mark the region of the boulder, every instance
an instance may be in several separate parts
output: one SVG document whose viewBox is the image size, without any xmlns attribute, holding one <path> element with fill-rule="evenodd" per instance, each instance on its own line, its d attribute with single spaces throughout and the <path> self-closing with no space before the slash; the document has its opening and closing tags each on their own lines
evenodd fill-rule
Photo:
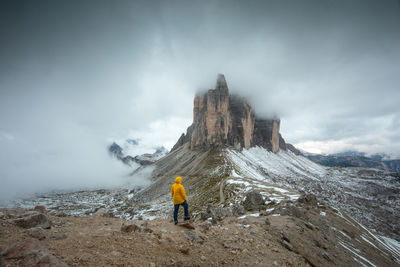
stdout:
<svg viewBox="0 0 400 267">
<path fill-rule="evenodd" d="M 216 207 L 212 209 L 211 210 L 211 216 L 214 222 L 215 221 L 220 221 L 224 218 L 231 215 L 231 213 L 229 209 L 226 209 L 222 207 Z"/>
<path fill-rule="evenodd" d="M 146 232 L 151 233 L 154 231 L 146 226 L 148 225 L 147 221 L 137 222 L 139 221 L 130 220 L 124 222 L 121 227 L 121 231 L 124 232 L 128 233 L 135 232 Z"/>
<path fill-rule="evenodd" d="M 67 237 L 68 236 L 64 233 L 60 233 L 56 232 L 58 233 L 53 233 L 48 237 L 52 239 L 59 240 L 66 239 Z"/>
<path fill-rule="evenodd" d="M 232 212 L 233 216 L 241 216 L 245 214 L 245 207 L 244 209 L 243 205 L 237 204 L 238 205 L 234 205 L 232 208 Z"/>
<path fill-rule="evenodd" d="M 211 217 L 211 214 L 206 212 L 202 212 L 200 213 L 200 217 L 202 220 L 206 220 Z"/>
<path fill-rule="evenodd" d="M 103 208 L 98 209 L 96 212 L 93 213 L 94 216 L 107 217 L 112 217 L 111 214 L 112 216 L 111 212 Z"/>
<path fill-rule="evenodd" d="M 245 199 L 243 202 L 244 209 L 248 211 L 257 211 L 265 207 L 265 203 L 263 196 L 260 193 L 255 191 L 252 191 L 247 194 Z"/>
<path fill-rule="evenodd" d="M 46 231 L 39 227 L 35 227 L 27 230 L 26 231 L 27 234 L 34 238 L 41 240 L 45 239 L 47 236 Z"/>
<path fill-rule="evenodd" d="M 41 242 L 35 239 L 28 239 L 14 244 L 5 249 L 1 254 L 4 259 L 13 260 L 11 259 L 18 260 L 18 266 L 55 266 L 53 267 L 63 266 L 61 267 L 67 266 L 65 263 L 59 260 L 53 255 L 49 251 Z"/>
<path fill-rule="evenodd" d="M 212 218 L 212 221 L 215 222 L 220 221 L 224 218 L 232 215 L 232 211 L 228 208 L 220 207 L 213 207 L 209 205 L 207 208 L 206 212 L 201 212 L 200 215 L 202 220 L 207 220 L 208 218 Z"/>
<path fill-rule="evenodd" d="M 36 206 L 35 205 L 34 211 L 36 211 L 42 213 L 47 214 L 47 211 L 45 207 L 46 206 L 40 205 Z"/>
<path fill-rule="evenodd" d="M 312 194 L 302 194 L 298 199 L 297 201 L 301 203 L 309 205 L 316 206 L 318 203 L 316 196 Z"/>
<path fill-rule="evenodd" d="M 45 214 L 35 211 L 29 211 L 31 212 L 27 212 L 12 220 L 12 222 L 19 226 L 23 228 L 27 228 L 40 227 L 44 229 L 52 228 L 51 227 L 51 222 Z"/>
</svg>

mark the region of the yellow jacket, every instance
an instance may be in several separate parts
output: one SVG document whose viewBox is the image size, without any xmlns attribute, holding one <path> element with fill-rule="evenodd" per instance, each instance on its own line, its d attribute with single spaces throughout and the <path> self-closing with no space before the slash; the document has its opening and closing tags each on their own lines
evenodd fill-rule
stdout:
<svg viewBox="0 0 400 267">
<path fill-rule="evenodd" d="M 173 203 L 174 205 L 183 203 L 187 199 L 184 187 L 183 186 L 181 183 L 182 179 L 181 177 L 176 177 L 175 182 L 176 183 L 172 185 L 171 190 L 171 194 L 173 199 Z"/>
</svg>

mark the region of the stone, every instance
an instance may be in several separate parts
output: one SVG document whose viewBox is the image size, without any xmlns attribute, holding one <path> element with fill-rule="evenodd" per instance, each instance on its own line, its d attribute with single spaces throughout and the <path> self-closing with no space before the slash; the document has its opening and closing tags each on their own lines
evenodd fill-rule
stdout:
<svg viewBox="0 0 400 267">
<path fill-rule="evenodd" d="M 69 215 L 64 212 L 59 212 L 55 214 L 55 216 L 60 217 L 66 217 Z"/>
<path fill-rule="evenodd" d="M 107 217 L 111 217 L 111 215 L 109 211 L 103 208 L 98 209 L 95 213 L 93 213 L 94 216 Z"/>
<path fill-rule="evenodd" d="M 298 199 L 297 201 L 304 204 L 315 206 L 317 206 L 318 203 L 315 195 L 311 194 L 302 194 Z"/>
<path fill-rule="evenodd" d="M 244 209 L 243 205 L 237 204 L 238 205 L 234 205 L 232 208 L 232 212 L 233 216 L 237 217 L 240 216 L 244 215 L 245 213 L 245 207 Z"/>
<path fill-rule="evenodd" d="M 53 233 L 48 237 L 55 240 L 62 240 L 67 238 L 67 235 L 64 233 Z"/>
<path fill-rule="evenodd" d="M 193 230 L 195 229 L 194 225 L 188 222 L 182 222 L 184 223 L 180 223 L 177 225 L 185 228 Z"/>
<path fill-rule="evenodd" d="M 51 226 L 51 222 L 45 214 L 37 212 L 38 211 L 31 211 L 25 213 L 21 215 L 15 219 L 13 219 L 13 223 L 23 228 L 27 228 L 40 227 L 46 229 L 50 228 Z"/>
<path fill-rule="evenodd" d="M 305 226 L 311 230 L 314 230 L 315 228 L 315 226 L 309 222 L 304 222 Z"/>
<path fill-rule="evenodd" d="M 188 240 L 199 243 L 199 244 L 203 244 L 204 242 L 204 237 L 200 235 L 196 235 L 195 233 L 189 231 L 185 231 L 184 233 L 186 236 Z"/>
<path fill-rule="evenodd" d="M 206 220 L 211 217 L 211 214 L 210 213 L 202 212 L 200 213 L 200 217 L 203 221 Z"/>
<path fill-rule="evenodd" d="M 124 232 L 128 233 L 135 232 L 139 232 L 143 229 L 136 224 L 136 222 L 132 221 L 125 221 L 121 227 L 121 231 Z"/>
<path fill-rule="evenodd" d="M 39 212 L 42 213 L 46 214 L 47 212 L 46 208 L 44 207 L 46 206 L 40 205 L 36 206 L 35 206 L 34 210 Z"/>
<path fill-rule="evenodd" d="M 1 254 L 4 259 L 15 259 L 19 261 L 19 266 L 48 266 L 61 267 L 67 266 L 65 263 L 59 260 L 49 252 L 49 251 L 41 242 L 36 239 L 28 239 L 14 244 L 5 249 Z"/>
<path fill-rule="evenodd" d="M 287 232 L 283 231 L 281 231 L 281 235 L 283 239 L 284 240 L 290 243 L 290 241 L 289 234 Z"/>
<path fill-rule="evenodd" d="M 264 222 L 267 226 L 270 226 L 271 224 L 270 220 L 268 219 L 270 218 L 266 218 Z"/>
<path fill-rule="evenodd" d="M 213 207 L 209 205 L 206 210 L 206 212 L 201 212 L 200 215 L 202 220 L 206 220 L 210 218 L 212 218 L 212 222 L 217 223 L 215 222 L 220 221 L 224 218 L 232 215 L 232 211 L 230 209 L 221 207 Z"/>
<path fill-rule="evenodd" d="M 284 247 L 289 250 L 292 251 L 294 251 L 293 246 L 291 244 L 284 240 L 282 243 L 283 247 Z"/>
<path fill-rule="evenodd" d="M 147 221 L 140 221 L 140 222 L 132 220 L 130 220 L 124 222 L 121 227 L 121 231 L 124 232 L 128 233 L 135 232 L 144 232 L 151 233 L 154 231 L 146 226 L 148 226 L 148 225 Z"/>
<path fill-rule="evenodd" d="M 247 193 L 246 197 L 243 203 L 244 209 L 246 209 L 248 211 L 260 210 L 261 209 L 264 207 L 264 201 L 265 203 L 263 196 L 258 192 L 252 191 L 248 193 Z"/>
<path fill-rule="evenodd" d="M 342 231 L 351 238 L 354 239 L 355 237 L 355 236 L 354 232 L 351 231 L 344 228 L 343 227 Z"/>
<path fill-rule="evenodd" d="M 120 253 L 117 251 L 113 251 L 112 250 L 111 255 L 116 256 L 120 256 Z"/>
<path fill-rule="evenodd" d="M 190 250 L 189 247 L 183 247 L 179 248 L 179 251 L 184 254 L 187 255 L 188 255 Z"/>
<path fill-rule="evenodd" d="M 324 258 L 329 261 L 333 261 L 332 260 L 329 256 L 324 250 L 322 253 L 323 258 Z"/>
<path fill-rule="evenodd" d="M 206 149 L 218 147 L 232 146 L 239 149 L 260 146 L 266 148 L 270 151 L 276 152 L 280 149 L 287 150 L 286 143 L 279 133 L 280 121 L 276 116 L 269 118 L 262 118 L 257 116 L 251 106 L 245 98 L 235 95 L 230 95 L 227 83 L 223 74 L 219 74 L 217 80 L 215 88 L 211 89 L 204 93 L 196 95 L 194 100 L 193 115 L 193 124 L 187 128 L 186 135 L 182 134 L 177 142 L 171 151 L 175 150 L 188 142 L 191 149 Z"/>
<path fill-rule="evenodd" d="M 184 232 L 184 233 L 186 236 L 188 240 L 192 241 L 196 241 L 197 239 L 196 235 L 194 233 L 187 231 Z"/>
<path fill-rule="evenodd" d="M 25 231 L 32 237 L 41 240 L 45 239 L 47 236 L 47 235 L 43 229 L 39 227 L 35 227 L 27 230 Z"/>
</svg>

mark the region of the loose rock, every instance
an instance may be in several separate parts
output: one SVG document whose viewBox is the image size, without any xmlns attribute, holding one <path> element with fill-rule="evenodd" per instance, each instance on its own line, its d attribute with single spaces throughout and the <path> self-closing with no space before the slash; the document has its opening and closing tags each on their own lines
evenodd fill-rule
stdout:
<svg viewBox="0 0 400 267">
<path fill-rule="evenodd" d="M 147 221 L 138 222 L 136 221 L 131 220 L 129 221 L 125 221 L 121 227 L 121 231 L 124 232 L 128 233 L 135 232 L 146 232 L 150 233 L 154 231 L 151 230 L 153 229 L 147 228 Z"/>
<path fill-rule="evenodd" d="M 30 211 L 30 212 L 25 213 L 12 221 L 17 225 L 21 227 L 26 228 L 40 227 L 44 229 L 47 229 L 51 227 L 51 222 L 45 214 L 34 211 Z"/>
<path fill-rule="evenodd" d="M 292 251 L 294 251 L 293 246 L 291 244 L 284 240 L 282 243 L 283 247 L 284 247 L 289 250 Z"/>
<path fill-rule="evenodd" d="M 45 239 L 47 236 L 45 232 L 46 231 L 39 227 L 35 227 L 27 230 L 26 231 L 31 237 L 41 240 Z"/>
<path fill-rule="evenodd" d="M 179 251 L 184 254 L 187 255 L 189 254 L 189 248 L 187 247 L 183 247 L 179 248 Z"/>
<path fill-rule="evenodd" d="M 315 206 L 317 205 L 317 199 L 315 195 L 311 194 L 304 194 L 300 196 L 297 201 L 301 203 Z"/>
<path fill-rule="evenodd" d="M 288 233 L 287 233 L 284 231 L 281 232 L 281 233 L 283 240 L 288 241 L 286 242 L 290 243 L 290 239 Z"/>
<path fill-rule="evenodd" d="M 96 216 L 108 217 L 112 217 L 110 212 L 107 210 L 103 208 L 98 209 L 93 215 Z"/>
<path fill-rule="evenodd" d="M 46 208 L 44 207 L 46 206 L 40 205 L 36 206 L 35 206 L 34 210 L 39 212 L 42 213 L 46 214 L 47 212 Z"/>
<path fill-rule="evenodd" d="M 53 267 L 63 266 L 61 267 L 67 266 L 65 263 L 59 260 L 51 254 L 47 248 L 39 241 L 35 239 L 30 239 L 17 243 L 10 246 L 3 252 L 2 251 L 2 256 L 6 259 L 15 259 L 19 260 L 19 264 L 22 266 L 55 266 Z"/>
<path fill-rule="evenodd" d="M 258 192 L 252 191 L 247 194 L 243 204 L 245 210 L 250 211 L 259 210 L 264 207 L 264 203 L 265 203 L 263 196 Z"/>
<path fill-rule="evenodd" d="M 241 216 L 245 214 L 245 208 L 241 205 L 234 205 L 232 209 L 232 212 L 233 216 Z"/>
<path fill-rule="evenodd" d="M 306 222 L 304 223 L 306 227 L 312 230 L 316 229 L 314 228 L 316 227 L 312 224 L 308 222 Z"/>
</svg>

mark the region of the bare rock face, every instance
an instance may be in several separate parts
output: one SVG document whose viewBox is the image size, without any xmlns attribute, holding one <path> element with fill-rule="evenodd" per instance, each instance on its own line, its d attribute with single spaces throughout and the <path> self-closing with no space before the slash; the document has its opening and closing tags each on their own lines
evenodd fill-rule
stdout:
<svg viewBox="0 0 400 267">
<path fill-rule="evenodd" d="M 176 149 L 184 144 L 189 143 L 191 149 L 206 149 L 218 147 L 231 146 L 239 149 L 257 146 L 264 147 L 271 151 L 276 152 L 280 149 L 287 150 L 286 144 L 279 133 L 280 121 L 278 118 L 260 118 L 256 116 L 254 110 L 245 98 L 235 95 L 230 95 L 228 87 L 224 75 L 219 74 L 217 80 L 215 89 L 210 89 L 206 93 L 197 95 L 194 100 L 193 117 L 193 124 L 187 129 L 187 133 L 182 135 L 172 150 Z"/>
</svg>

